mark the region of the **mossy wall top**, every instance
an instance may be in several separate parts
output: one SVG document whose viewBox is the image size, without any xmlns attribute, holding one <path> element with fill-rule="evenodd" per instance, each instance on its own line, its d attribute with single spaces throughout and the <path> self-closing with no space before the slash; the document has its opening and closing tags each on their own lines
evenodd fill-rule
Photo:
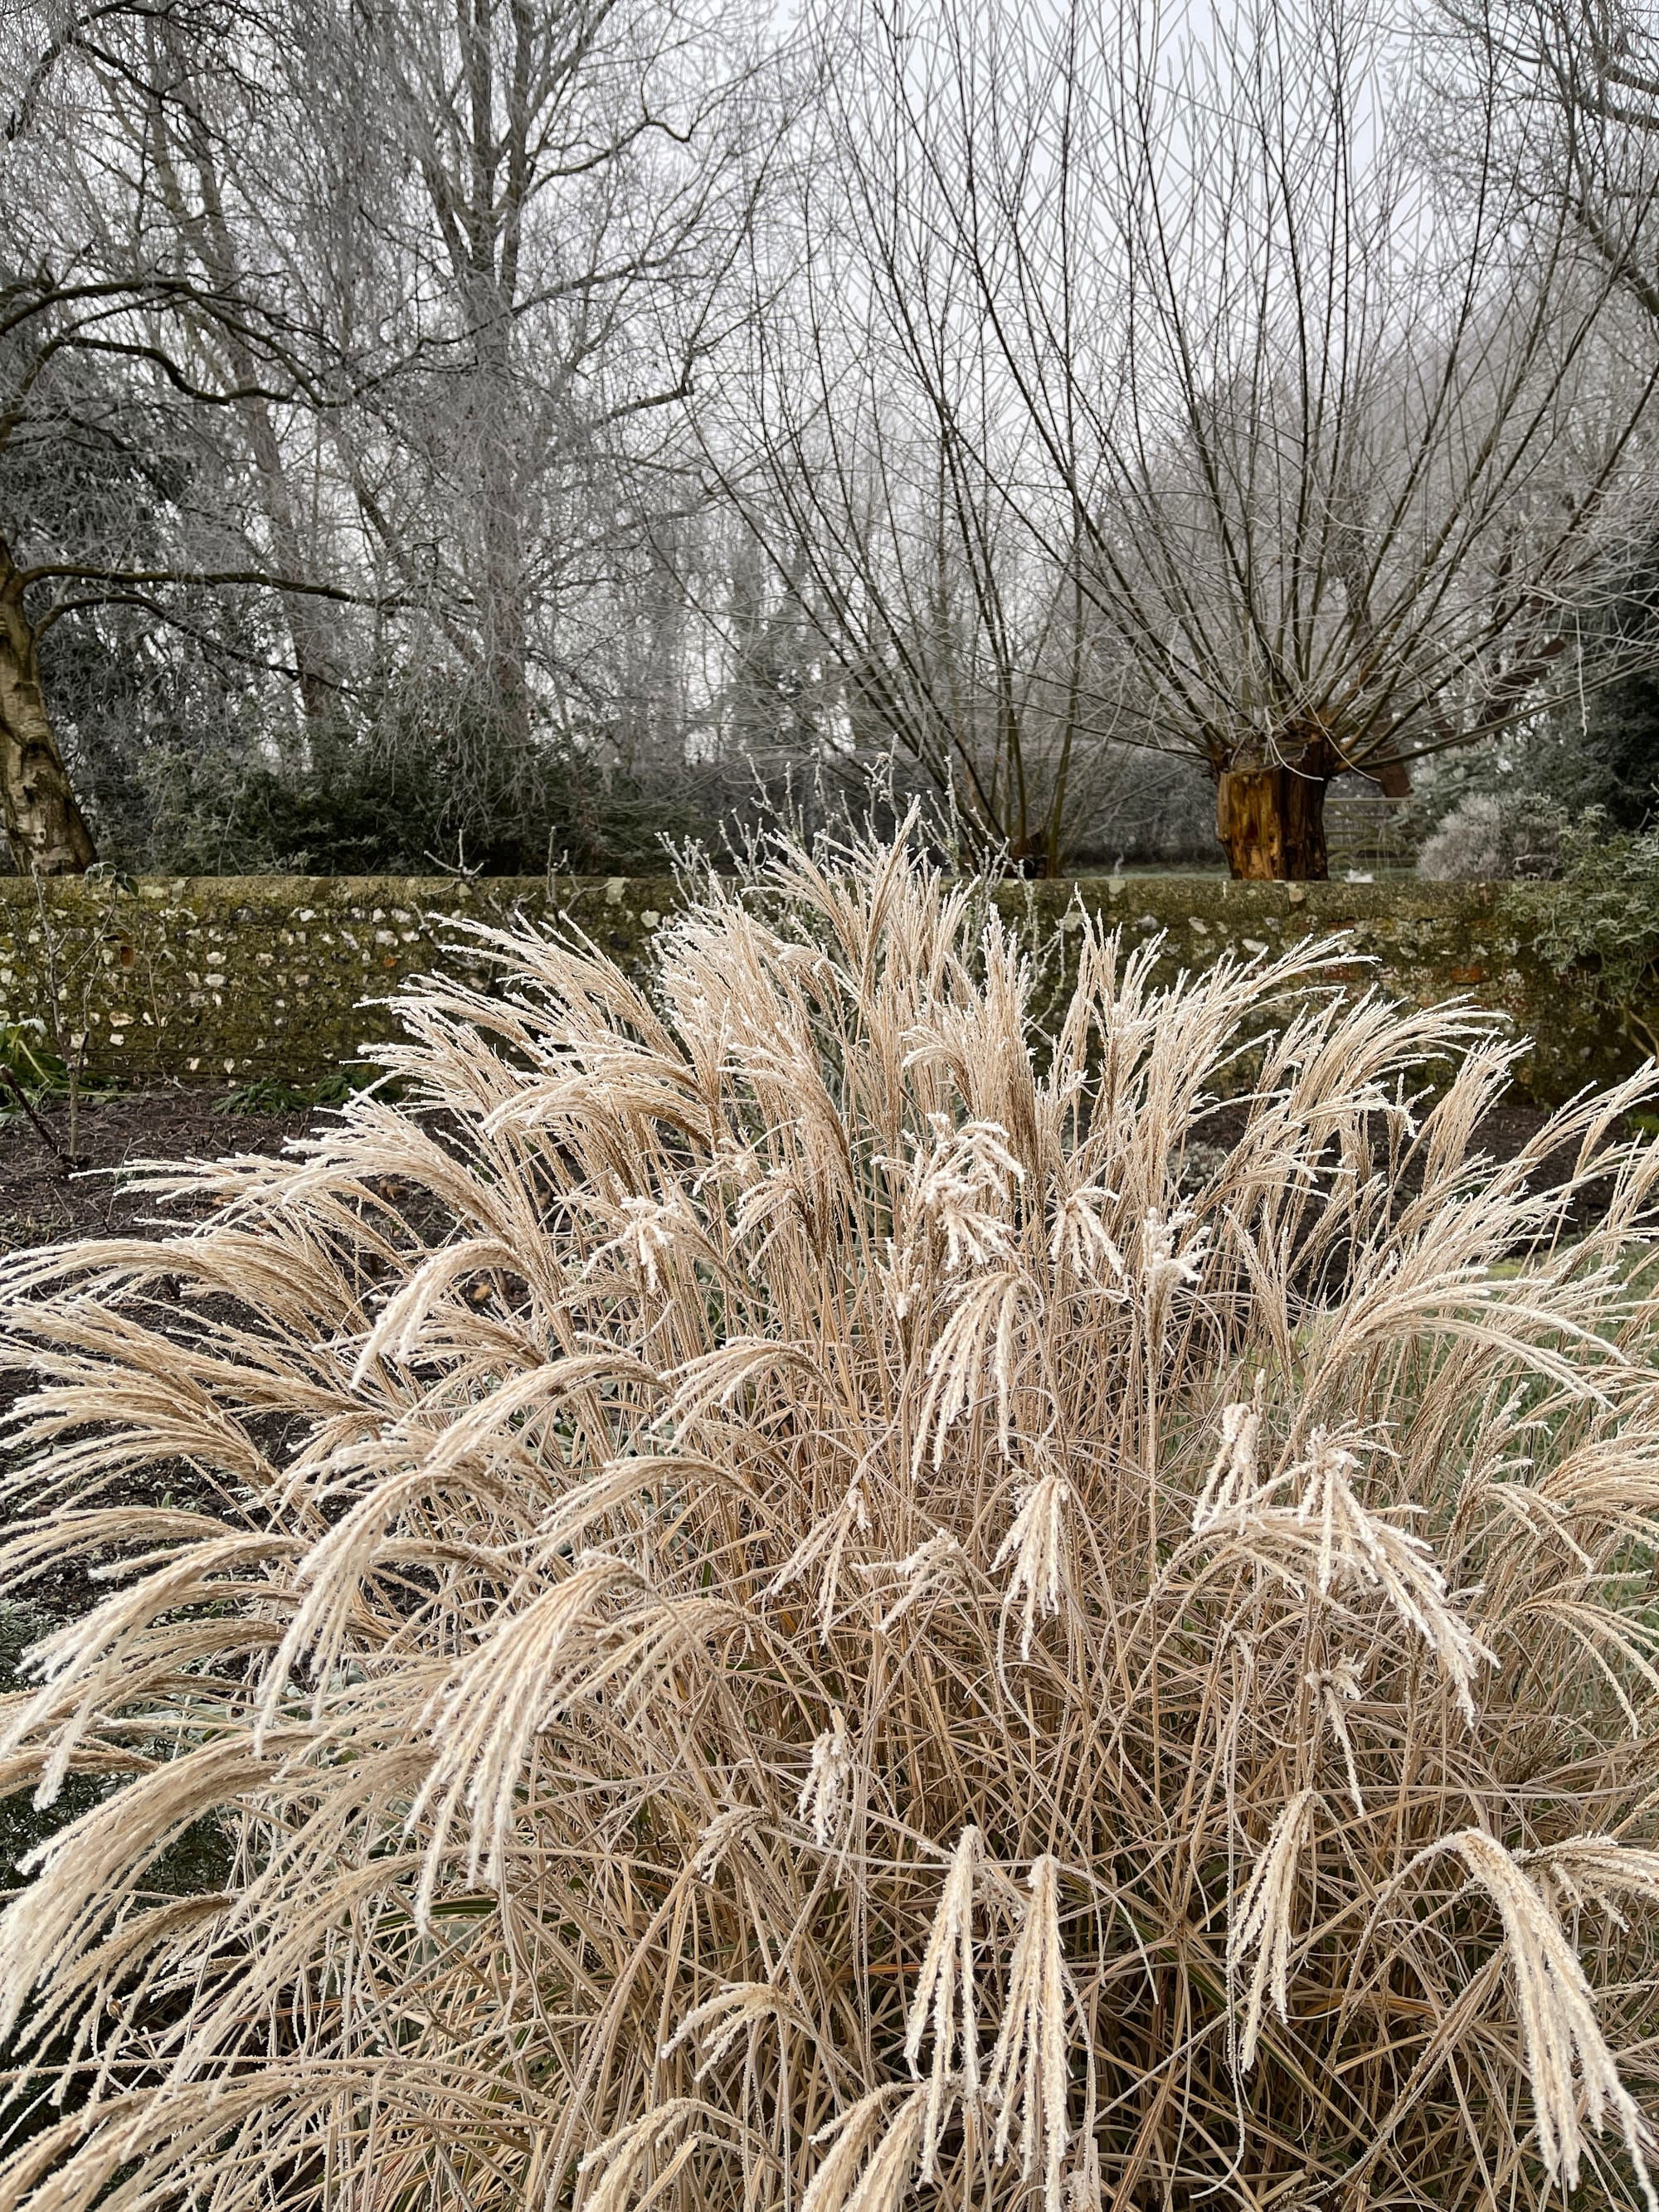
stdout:
<svg viewBox="0 0 1659 2212">
<path fill-rule="evenodd" d="M 226 1084 L 264 1076 L 311 1082 L 390 1033 L 392 1016 L 372 1002 L 436 965 L 483 980 L 489 970 L 453 922 L 545 921 L 560 912 L 633 969 L 645 964 L 653 929 L 677 899 L 670 878 L 436 879 L 260 877 L 136 883 L 0 879 L 0 1021 L 37 1017 L 63 1046 L 82 1036 L 89 1073 Z M 1006 886 L 997 898 L 1063 959 L 1081 907 L 1106 916 L 1133 945 L 1163 933 L 1162 970 L 1205 967 L 1223 952 L 1278 951 L 1310 935 L 1347 932 L 1355 982 L 1376 976 L 1395 994 L 1425 1004 L 1460 994 L 1504 1010 L 1534 1042 L 1519 1080 L 1541 1104 L 1628 1071 L 1638 1054 L 1588 969 L 1560 978 L 1531 949 L 1535 927 L 1558 890 L 1549 885 L 1445 885 L 1394 882 L 1290 885 L 1169 874 Z"/>
</svg>

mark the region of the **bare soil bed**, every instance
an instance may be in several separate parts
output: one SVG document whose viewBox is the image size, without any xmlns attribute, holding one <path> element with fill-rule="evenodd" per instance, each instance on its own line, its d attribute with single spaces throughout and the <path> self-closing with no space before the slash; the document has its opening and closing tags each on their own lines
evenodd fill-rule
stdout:
<svg viewBox="0 0 1659 2212">
<path fill-rule="evenodd" d="M 154 1202 L 133 1193 L 124 1180 L 146 1162 L 281 1151 L 286 1140 L 326 1122 L 331 1109 L 234 1115 L 222 1111 L 224 1094 L 199 1089 L 169 1088 L 117 1095 L 82 1107 L 75 1141 L 78 1159 L 71 1168 L 66 1112 L 60 1103 L 43 1106 L 44 1134 L 18 1114 L 0 1123 L 0 1254 L 111 1233 L 161 1238 L 172 1228 Z M 23 1649 L 55 1623 L 85 1612 L 110 1586 L 91 1581 L 84 1561 L 49 1566 L 15 1601 L 0 1604 L 0 1692 L 18 1687 Z M 24 1798 L 0 1802 L 0 1897 L 19 1881 L 25 1855 L 51 1830 L 96 1801 L 105 1785 L 76 1777 L 50 1813 L 35 1813 Z M 218 1885 L 228 1863 L 223 1839 L 210 1820 L 188 1830 L 155 1867 L 155 1891 L 187 1894 Z M 146 1469 L 129 1480 L 125 1493 L 134 1503 L 198 1503 L 210 1510 L 225 1504 L 208 1469 L 176 1463 Z M 1519 1101 L 1498 1107 L 1480 1132 L 1480 1148 L 1496 1159 L 1512 1158 L 1534 1137 L 1547 1115 Z M 1243 1109 L 1223 1104 L 1197 1128 L 1188 1170 L 1206 1174 L 1239 1134 Z M 28 2133 L 44 2115 L 28 2108 L 27 2094 L 0 2116 L 0 2132 Z M 0 1374 L 0 1418 L 30 1387 L 27 1373 Z M 33 1504 L 25 1491 L 0 1501 L 0 1528 L 30 1516 Z M 17 1455 L 0 1428 L 0 1475 L 15 1471 Z M 1568 1150 L 1545 1164 L 1546 1174 L 1567 1174 L 1573 1160 Z M 1577 1214 L 1586 1224 L 1597 1208 L 1597 1193 L 1582 1193 Z M 0 2108 L 4 2105 L 3 2055 L 0 2055 Z"/>
<path fill-rule="evenodd" d="M 109 1232 L 162 1236 L 167 1228 L 147 1218 L 155 1209 L 123 1190 L 122 1175 L 144 1162 L 277 1151 L 315 1116 L 307 1113 L 225 1113 L 223 1091 L 179 1086 L 118 1094 L 80 1105 L 72 1167 L 68 1113 L 63 1101 L 46 1100 L 36 1109 L 58 1151 L 54 1151 L 23 1114 L 15 1111 L 0 1122 L 0 1253 Z"/>
<path fill-rule="evenodd" d="M 224 1112 L 222 1091 L 179 1086 L 119 1094 L 81 1105 L 75 1166 L 68 1166 L 67 1113 L 61 1102 L 45 1103 L 40 1115 L 59 1149 L 55 1152 L 20 1113 L 0 1121 L 0 1253 L 107 1233 L 163 1237 L 173 1224 L 158 1219 L 154 1205 L 133 1194 L 123 1181 L 144 1163 L 280 1151 L 289 1139 L 327 1121 L 331 1109 L 281 1112 Z M 1545 1110 L 1518 1101 L 1505 1103 L 1488 1116 L 1480 1133 L 1480 1147 L 1498 1160 L 1514 1158 L 1549 1117 Z M 1242 1124 L 1241 1109 L 1223 1105 L 1196 1133 L 1206 1145 L 1224 1149 Z M 1572 1163 L 1568 1151 L 1550 1162 L 1551 1171 L 1565 1173 Z"/>
<path fill-rule="evenodd" d="M 171 1087 L 120 1094 L 81 1103 L 71 1156 L 68 1110 L 61 1101 L 45 1101 L 36 1109 L 45 1134 L 18 1112 L 0 1121 L 0 1254 L 113 1233 L 161 1238 L 172 1228 L 153 1202 L 126 1187 L 131 1172 L 147 1162 L 276 1151 L 325 1112 L 224 1113 L 222 1091 Z M 0 1602 L 0 1692 L 19 1686 L 18 1664 L 24 1649 L 55 1622 L 80 1614 L 108 1589 L 90 1581 L 85 1560 L 76 1560 L 33 1577 L 20 1601 Z M 33 1811 L 26 1797 L 0 1801 L 0 1897 L 15 1879 L 18 1863 L 42 1835 L 96 1800 L 98 1785 L 73 1777 L 60 1803 L 46 1815 Z M 128 1486 L 133 1502 L 223 1504 L 204 1474 L 181 1465 L 150 1468 Z M 220 1848 L 210 1832 L 191 1830 L 156 1871 L 159 1887 L 189 1889 Z M 27 1372 L 0 1372 L 0 1420 L 31 1387 Z M 32 1516 L 27 1495 L 0 1501 L 0 1529 Z M 0 1478 L 13 1472 L 16 1454 L 0 1429 Z"/>
<path fill-rule="evenodd" d="M 1502 1164 L 1516 1158 L 1559 1109 L 1543 1109 L 1516 1098 L 1501 1103 L 1480 1121 L 1468 1152 L 1471 1164 L 1479 1154 Z M 1188 1168 L 1206 1176 L 1243 1132 L 1245 1115 L 1243 1108 L 1223 1103 L 1195 1125 Z M 1587 1229 L 1606 1209 L 1607 1185 L 1593 1182 L 1576 1194 L 1567 1222 L 1570 1236 Z M 1566 1178 L 1573 1172 L 1577 1145 L 1568 1144 L 1547 1155 L 1533 1181 L 1539 1185 Z M 1659 1135 L 1659 1118 L 1625 1116 L 1613 1125 L 1605 1141 Z M 1417 1194 L 1421 1184 L 1420 1163 L 1408 1165 L 1396 1188 L 1396 1198 L 1404 1201 Z"/>
<path fill-rule="evenodd" d="M 129 1188 L 133 1172 L 147 1163 L 254 1152 L 273 1153 L 328 1110 L 258 1114 L 222 1111 L 226 1092 L 172 1087 L 115 1095 L 81 1105 L 71 1155 L 67 1109 L 61 1101 L 44 1101 L 37 1109 L 46 1136 L 19 1112 L 0 1122 L 0 1256 L 19 1250 L 113 1234 L 161 1239 L 183 1224 L 165 1219 L 155 1201 Z M 0 1607 L 0 1689 L 10 1686 L 18 1647 L 29 1639 L 30 1616 L 70 1617 L 98 1596 L 79 1564 L 74 1569 L 48 1569 L 28 1586 L 27 1607 L 12 1621 Z M 210 1504 L 201 1475 L 185 1468 L 154 1468 L 132 1486 L 135 1501 L 156 1504 L 192 1498 Z M 0 1372 L 0 1420 L 31 1388 L 27 1372 Z M 27 1500 L 0 1502 L 0 1527 L 28 1516 Z M 15 1452 L 0 1429 L 0 1477 L 11 1473 Z M 3 1821 L 0 1821 L 0 1857 L 4 1857 Z"/>
</svg>

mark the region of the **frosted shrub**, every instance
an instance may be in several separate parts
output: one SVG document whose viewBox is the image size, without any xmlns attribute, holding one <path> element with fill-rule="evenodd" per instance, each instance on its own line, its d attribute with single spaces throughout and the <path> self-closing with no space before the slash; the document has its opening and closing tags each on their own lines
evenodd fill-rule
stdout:
<svg viewBox="0 0 1659 2212">
<path fill-rule="evenodd" d="M 1504 794 L 1474 793 L 1460 801 L 1425 842 L 1417 860 L 1418 873 L 1431 880 L 1455 881 L 1547 879 L 1559 873 L 1565 817 L 1555 802 L 1531 792 Z"/>
<path fill-rule="evenodd" d="M 0 1997 L 19 2035 L 70 2042 L 65 2083 L 85 2099 L 4 2169 L 0 2205 L 405 2209 L 991 2206 L 1533 2206 L 1581 2181 L 1597 2203 L 1642 2201 L 1654 2088 L 1659 1385 L 1643 1260 L 1659 1153 L 1613 1140 L 1618 1100 L 1581 1102 L 1503 1168 L 1470 1150 L 1513 1049 L 1468 1010 L 1405 1011 L 1322 988 L 1319 947 L 1155 988 L 1151 958 L 1081 929 L 1077 988 L 1039 1039 L 1018 950 L 974 900 L 900 851 L 860 855 L 833 876 L 787 853 L 762 885 L 712 890 L 666 933 L 649 993 L 582 943 L 499 936 L 500 996 L 431 982 L 404 1001 L 403 1103 L 362 1096 L 293 1158 L 185 1169 L 156 1182 L 207 1212 L 167 1245 L 111 1242 L 15 1261 L 7 1281 L 15 1358 L 39 1363 L 24 1492 L 46 1504 L 5 1553 L 12 1587 L 76 1550 L 104 1556 L 108 1595 L 37 1650 L 38 1682 L 7 1713 L 7 1778 L 51 1800 L 70 1773 L 109 1778 L 109 1795 L 61 1832 L 0 1926 Z M 224 1889 L 181 1899 L 148 1887 L 167 1840 L 210 1814 L 234 1845 Z M 131 1471 L 181 1459 L 222 1488 L 219 1511 L 124 1505 Z M 1243 1135 L 1194 1175 L 1217 1090 L 1249 1069 Z M 1601 1177 L 1600 1226 L 1565 1241 L 1573 1194 Z"/>
</svg>

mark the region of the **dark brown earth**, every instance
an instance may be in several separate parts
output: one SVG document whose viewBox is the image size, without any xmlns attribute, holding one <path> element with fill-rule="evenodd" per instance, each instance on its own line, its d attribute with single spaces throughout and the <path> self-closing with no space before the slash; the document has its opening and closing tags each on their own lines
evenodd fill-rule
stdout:
<svg viewBox="0 0 1659 2212">
<path fill-rule="evenodd" d="M 302 1110 L 286 1113 L 224 1112 L 224 1091 L 183 1086 L 115 1095 L 81 1105 L 71 1152 L 67 1107 L 61 1100 L 47 1099 L 36 1108 L 45 1136 L 15 1108 L 0 1121 L 0 1252 L 108 1232 L 165 1234 L 163 1227 L 146 1227 L 150 1205 L 122 1194 L 120 1174 L 143 1162 L 280 1151 L 284 1142 L 321 1115 Z"/>
<path fill-rule="evenodd" d="M 108 1233 L 165 1237 L 171 1224 L 159 1218 L 155 1203 L 124 1188 L 123 1176 L 146 1163 L 281 1151 L 287 1140 L 328 1121 L 331 1109 L 228 1113 L 224 1091 L 173 1086 L 82 1102 L 72 1152 L 66 1107 L 48 1100 L 39 1108 L 40 1128 L 15 1109 L 0 1121 L 0 1254 Z M 15 1686 L 22 1650 L 54 1622 L 78 1615 L 107 1589 L 89 1581 L 85 1561 L 55 1563 L 0 1607 L 0 1692 Z M 94 1785 L 76 1784 L 52 1815 L 33 1814 L 21 1799 L 0 1802 L 0 1893 L 3 1893 L 19 1859 L 40 1834 L 96 1796 Z M 130 1478 L 124 1493 L 135 1504 L 198 1503 L 210 1510 L 225 1507 L 207 1470 L 174 1465 L 148 1469 Z M 1480 1133 L 1478 1148 L 1499 1159 L 1513 1158 L 1548 1118 L 1543 1110 L 1516 1102 L 1492 1112 Z M 1222 1104 L 1194 1131 L 1188 1170 L 1206 1175 L 1240 1133 L 1243 1109 Z M 0 1373 L 0 1419 L 30 1388 L 27 1372 Z M 0 1495 L 0 1528 L 31 1516 L 29 1497 Z M 18 1455 L 0 1428 L 0 1478 L 16 1470 Z M 1582 1193 L 1575 1210 L 1581 1226 L 1597 1211 L 1597 1192 Z M 181 1858 L 177 1880 L 186 1887 L 195 1880 L 192 1844 Z M 1565 1176 L 1573 1166 L 1570 1150 L 1547 1162 L 1547 1170 Z"/>
<path fill-rule="evenodd" d="M 1482 1154 L 1495 1163 L 1509 1162 L 1521 1153 L 1559 1109 L 1544 1109 L 1517 1100 L 1499 1103 L 1478 1126 L 1468 1151 L 1469 1161 Z M 1238 1140 L 1246 1116 L 1243 1108 L 1224 1103 L 1213 1108 L 1195 1127 L 1188 1161 L 1206 1174 L 1218 1163 L 1212 1157 Z M 1569 1235 L 1588 1229 L 1604 1210 L 1609 1187 L 1606 1183 L 1590 1182 L 1576 1193 L 1566 1219 Z M 1623 1116 L 1608 1129 L 1601 1144 L 1659 1136 L 1659 1115 Z M 1533 1180 L 1539 1184 L 1567 1178 L 1573 1172 L 1577 1152 L 1576 1141 L 1547 1154 Z M 1396 1198 L 1407 1200 L 1421 1188 L 1421 1163 L 1410 1163 L 1395 1189 Z"/>
<path fill-rule="evenodd" d="M 70 1158 L 67 1110 L 58 1100 L 40 1106 L 41 1129 L 15 1111 L 0 1123 L 0 1256 L 9 1251 L 114 1233 L 161 1237 L 182 1223 L 161 1218 L 156 1201 L 127 1188 L 124 1179 L 147 1163 L 281 1151 L 288 1140 L 330 1119 L 329 1108 L 278 1112 L 228 1112 L 223 1091 L 176 1087 L 111 1096 L 81 1106 L 75 1140 L 77 1152 Z M 133 1502 L 161 1504 L 195 1499 L 210 1509 L 221 1505 L 206 1471 L 173 1466 L 151 1468 L 132 1480 Z M 80 1563 L 45 1569 L 27 1591 L 27 1602 L 59 1619 L 77 1612 L 96 1595 Z M 1544 1110 L 1516 1102 L 1490 1114 L 1479 1135 L 1478 1148 L 1501 1160 L 1514 1157 L 1548 1118 Z M 1241 1131 L 1244 1109 L 1222 1103 L 1196 1128 L 1187 1165 L 1196 1178 L 1208 1175 Z M 0 1372 L 0 1419 L 31 1387 L 27 1371 Z M 1575 1202 L 1573 1227 L 1585 1227 L 1598 1210 L 1599 1191 L 1592 1185 Z M 0 1525 L 28 1513 L 27 1500 L 0 1498 Z M 16 1455 L 0 1427 L 0 1478 L 16 1466 Z M 1570 1147 L 1547 1162 L 1547 1172 L 1565 1176 L 1574 1164 Z M 8 1674 L 7 1653 L 0 1647 L 0 1688 Z"/>
<path fill-rule="evenodd" d="M 110 1233 L 162 1237 L 168 1232 L 153 1201 L 123 1189 L 123 1173 L 147 1162 L 275 1151 L 327 1111 L 226 1112 L 227 1092 L 173 1087 L 82 1101 L 71 1146 L 67 1107 L 61 1099 L 40 1102 L 36 1123 L 15 1109 L 0 1121 L 0 1254 Z M 55 1622 L 82 1613 L 108 1589 L 89 1580 L 88 1561 L 79 1559 L 52 1565 L 0 1605 L 0 1692 L 18 1686 L 21 1652 Z M 100 1785 L 72 1778 L 61 1801 L 47 1814 L 36 1813 L 24 1796 L 0 1801 L 0 1896 L 15 1879 L 19 1861 L 46 1833 L 97 1801 Z M 129 1480 L 125 1493 L 134 1504 L 198 1503 L 211 1510 L 223 1504 L 205 1473 L 180 1466 L 148 1469 Z M 191 1830 L 172 1850 L 154 1876 L 160 1887 L 187 1891 L 216 1880 L 221 1847 L 210 1829 Z M 0 1372 L 0 1419 L 31 1388 L 27 1372 Z M 30 1498 L 15 1494 L 0 1499 L 0 1528 L 31 1517 Z M 0 1431 L 0 1478 L 14 1472 L 17 1453 Z"/>
</svg>

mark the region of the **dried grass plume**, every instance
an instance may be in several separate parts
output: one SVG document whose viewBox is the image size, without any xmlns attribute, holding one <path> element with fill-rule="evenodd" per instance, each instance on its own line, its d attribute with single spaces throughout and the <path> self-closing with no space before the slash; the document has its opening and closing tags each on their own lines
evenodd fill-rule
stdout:
<svg viewBox="0 0 1659 2212">
<path fill-rule="evenodd" d="M 0 2018 L 64 2095 L 0 2172 L 0 2212 L 211 2205 L 213 2212 L 897 2211 L 898 2206 L 1515 2208 L 1581 2185 L 1601 2203 L 1641 2203 L 1655 2157 L 1659 1395 L 1649 1259 L 1659 1151 L 1615 1134 L 1651 1081 L 1567 1109 L 1510 1164 L 1482 1160 L 1475 1133 L 1514 1056 L 1486 1016 L 1336 989 L 1326 945 L 1158 985 L 1152 952 L 1074 926 L 1075 983 L 1053 1004 L 981 888 L 947 884 L 903 845 L 822 860 L 787 848 L 743 884 L 709 884 L 665 933 L 647 986 L 560 933 L 489 935 L 498 988 L 427 981 L 403 1000 L 397 1095 L 363 1095 L 289 1158 L 156 1171 L 155 1194 L 188 1202 L 178 1235 L 19 1257 L 0 1285 L 9 1358 L 33 1369 L 20 1496 L 39 1508 L 0 1560 L 10 1591 L 75 1552 L 103 1560 L 97 1606 L 46 1640 L 3 1723 L 5 1781 L 52 1803 L 71 1775 L 103 1778 L 0 1920 Z M 223 1887 L 167 1896 L 155 1869 L 173 1838 L 210 1817 L 228 1845 Z M 131 1504 L 136 1474 L 189 1469 L 186 1506 Z"/>
</svg>

